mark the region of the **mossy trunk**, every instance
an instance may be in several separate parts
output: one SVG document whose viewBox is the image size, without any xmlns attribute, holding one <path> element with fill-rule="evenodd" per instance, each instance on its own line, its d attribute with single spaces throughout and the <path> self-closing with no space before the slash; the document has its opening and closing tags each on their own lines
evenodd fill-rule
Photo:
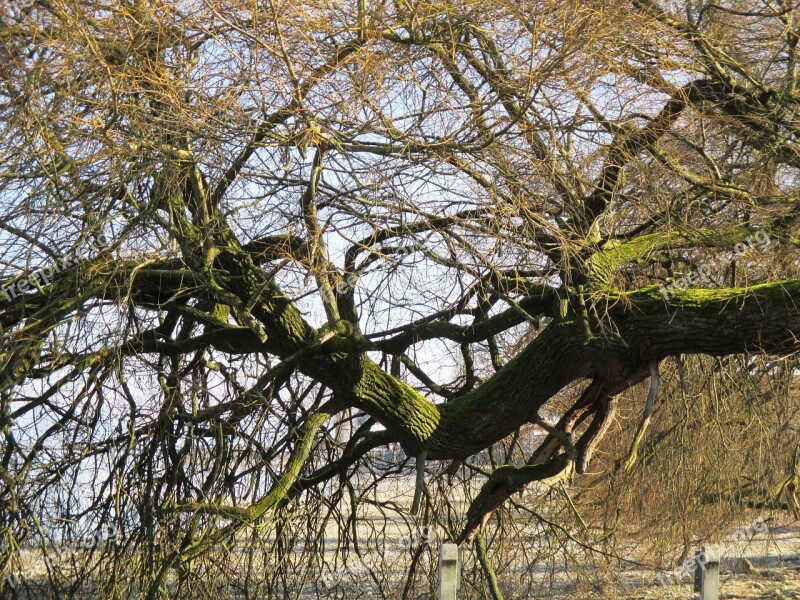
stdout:
<svg viewBox="0 0 800 600">
<path fill-rule="evenodd" d="M 667 302 L 655 287 L 628 294 L 612 294 L 595 303 L 595 310 L 605 316 L 591 327 L 593 335 L 587 338 L 582 324 L 575 322 L 552 322 L 517 356 L 486 382 L 467 394 L 444 404 L 436 405 L 362 356 L 359 376 L 351 387 L 343 389 L 330 380 L 333 389 L 346 396 L 346 401 L 372 415 L 397 437 L 409 453 L 415 454 L 425 447 L 429 459 L 460 459 L 486 448 L 535 418 L 540 407 L 559 391 L 576 380 L 587 378 L 603 381 L 607 388 L 619 390 L 640 380 L 646 366 L 667 356 L 688 353 L 719 355 L 762 350 L 782 355 L 800 349 L 800 281 L 789 281 L 742 289 L 686 291 Z"/>
</svg>

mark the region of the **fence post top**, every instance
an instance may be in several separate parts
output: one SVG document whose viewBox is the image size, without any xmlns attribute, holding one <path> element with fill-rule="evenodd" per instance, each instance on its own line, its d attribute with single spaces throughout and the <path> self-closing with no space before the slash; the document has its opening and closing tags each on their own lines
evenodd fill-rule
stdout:
<svg viewBox="0 0 800 600">
<path fill-rule="evenodd" d="M 711 545 L 709 546 L 704 546 L 702 550 L 704 554 L 706 563 L 720 563 L 720 549 L 718 545 Z"/>
<path fill-rule="evenodd" d="M 458 560 L 458 545 L 453 543 L 442 543 L 440 547 L 440 558 L 443 562 L 456 561 Z"/>
</svg>

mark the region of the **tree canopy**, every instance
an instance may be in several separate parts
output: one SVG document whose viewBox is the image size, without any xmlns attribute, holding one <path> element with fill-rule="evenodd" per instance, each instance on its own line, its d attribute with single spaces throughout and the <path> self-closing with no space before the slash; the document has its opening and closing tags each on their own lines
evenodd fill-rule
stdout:
<svg viewBox="0 0 800 600">
<path fill-rule="evenodd" d="M 364 497 L 353 482 L 365 464 L 374 482 L 414 458 L 420 478 L 408 483 L 428 516 L 433 505 L 424 472 L 471 473 L 482 482 L 478 492 L 450 511 L 446 536 L 486 554 L 483 536 L 496 509 L 533 482 L 555 483 L 585 474 L 616 417 L 622 393 L 642 382 L 634 412 L 645 412 L 620 469 L 635 465 L 665 360 L 685 355 L 789 357 L 800 348 L 798 77 L 796 6 L 784 0 L 555 2 L 370 0 L 265 2 L 21 0 L 4 4 L 0 18 L 0 278 L 0 436 L 0 567 L 11 572 L 20 543 L 113 528 L 126 545 L 103 559 L 114 566 L 108 598 L 124 589 L 126 552 L 150 547 L 151 559 L 134 565 L 147 596 L 155 598 L 174 574 L 188 587 L 200 577 L 197 562 L 243 534 L 278 527 L 303 498 Z M 503 443 L 514 451 L 482 468 L 473 457 Z M 374 460 L 388 448 L 393 460 Z M 496 597 L 490 564 L 485 574 Z"/>
</svg>

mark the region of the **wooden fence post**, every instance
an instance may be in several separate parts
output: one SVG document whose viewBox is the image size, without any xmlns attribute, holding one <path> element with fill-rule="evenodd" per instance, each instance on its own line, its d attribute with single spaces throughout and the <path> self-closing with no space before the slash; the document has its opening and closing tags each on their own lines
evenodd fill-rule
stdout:
<svg viewBox="0 0 800 600">
<path fill-rule="evenodd" d="M 715 546 L 704 547 L 702 551 L 697 553 L 695 557 L 696 564 L 694 590 L 700 592 L 700 600 L 718 600 L 719 596 L 719 589 L 720 555 L 719 548 Z"/>
<path fill-rule="evenodd" d="M 440 546 L 439 557 L 438 600 L 456 600 L 460 576 L 460 558 L 458 545 L 451 543 L 442 543 Z"/>
</svg>

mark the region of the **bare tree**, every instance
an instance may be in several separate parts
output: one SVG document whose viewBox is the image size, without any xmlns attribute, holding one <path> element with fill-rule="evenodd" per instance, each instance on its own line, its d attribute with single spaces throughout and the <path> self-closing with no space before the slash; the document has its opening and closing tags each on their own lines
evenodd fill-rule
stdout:
<svg viewBox="0 0 800 600">
<path fill-rule="evenodd" d="M 209 575 L 223 555 L 236 562 L 248 598 L 258 589 L 302 595 L 310 584 L 335 593 L 337 578 L 354 553 L 364 565 L 359 526 L 377 514 L 417 527 L 408 508 L 461 544 L 474 543 L 479 563 L 467 576 L 497 599 L 503 593 L 486 551 L 511 530 L 499 514 L 496 531 L 486 524 L 514 495 L 538 481 L 567 495 L 560 483 L 584 473 L 616 416 L 622 393 L 658 374 L 663 360 L 684 355 L 786 357 L 800 348 L 798 245 L 797 9 L 787 1 L 546 3 L 480 1 L 119 2 L 19 0 L 3 5 L 0 74 L 0 199 L 3 203 L 0 306 L 2 381 L 0 547 L 2 572 L 17 570 L 26 541 L 50 553 L 53 543 L 84 545 L 48 573 L 49 585 L 75 595 L 91 580 L 110 598 L 129 594 L 134 584 L 150 599 L 177 585 L 183 597 L 219 594 Z M 359 594 L 412 596 L 417 572 L 433 573 L 432 557 L 416 544 L 401 564 L 384 551 L 380 571 L 366 566 Z M 644 393 L 629 410 L 633 424 L 616 447 L 630 470 L 648 443 Z M 414 457 L 418 476 L 399 478 L 403 500 L 387 499 L 384 485 L 403 474 Z M 259 557 L 230 551 L 242 543 L 268 549 Z M 454 476 L 464 497 L 445 501 Z M 396 537 L 382 525 L 368 543 Z M 409 575 L 398 585 L 393 574 L 398 563 Z M 335 530 L 334 563 L 325 539 Z M 790 386 L 797 370 L 781 366 Z M 647 407 L 659 396 L 655 377 Z M 698 377 L 714 376 L 700 362 Z"/>
</svg>

